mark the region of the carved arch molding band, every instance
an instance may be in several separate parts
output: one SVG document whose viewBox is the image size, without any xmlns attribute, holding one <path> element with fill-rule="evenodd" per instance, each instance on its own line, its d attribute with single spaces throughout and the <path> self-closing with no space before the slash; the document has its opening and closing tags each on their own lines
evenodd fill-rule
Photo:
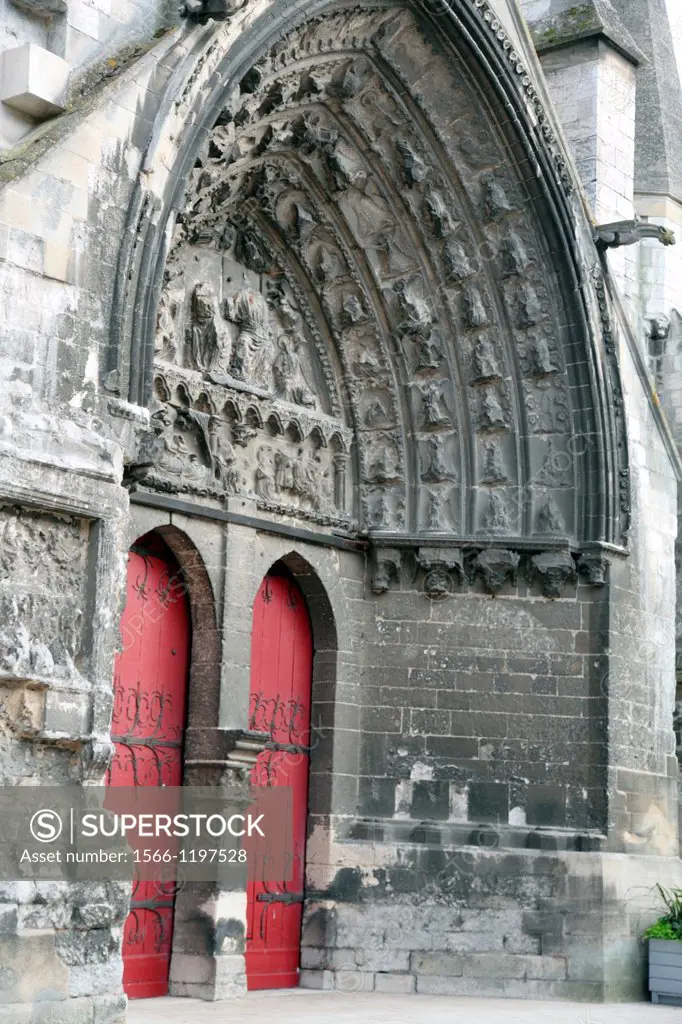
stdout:
<svg viewBox="0 0 682 1024">
<path fill-rule="evenodd" d="M 113 394 L 152 408 L 154 429 L 140 455 L 136 486 L 221 501 L 226 495 L 249 494 L 261 509 L 370 538 L 376 551 L 375 591 L 386 589 L 410 546 L 425 569 L 481 575 L 493 591 L 525 565 L 555 594 L 582 569 L 590 583 L 603 581 L 602 547 L 628 540 L 628 477 L 620 389 L 603 285 L 581 260 L 569 180 L 540 102 L 509 39 L 482 0 L 461 0 L 451 6 L 380 3 L 272 5 L 261 18 L 235 18 L 213 32 L 182 93 L 169 102 L 168 123 L 177 123 L 176 162 L 162 195 L 140 185 L 121 262 L 105 384 Z"/>
</svg>

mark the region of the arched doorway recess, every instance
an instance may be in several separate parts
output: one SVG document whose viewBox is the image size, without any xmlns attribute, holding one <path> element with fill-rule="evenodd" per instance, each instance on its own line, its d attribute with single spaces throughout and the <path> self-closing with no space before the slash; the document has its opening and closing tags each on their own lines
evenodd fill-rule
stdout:
<svg viewBox="0 0 682 1024">
<path fill-rule="evenodd" d="M 117 655 L 114 678 L 114 701 L 111 732 L 115 751 L 106 784 L 114 786 L 181 786 L 183 779 L 183 744 L 186 721 L 191 640 L 190 608 L 180 567 L 167 545 L 156 534 L 148 534 L 132 545 L 128 558 L 126 604 L 121 623 L 122 650 Z M 124 928 L 122 951 L 124 965 L 123 986 L 128 998 L 148 998 L 167 995 L 172 943 L 175 888 L 172 878 L 163 882 L 137 881 L 133 884 L 130 909 Z"/>
<path fill-rule="evenodd" d="M 261 584 L 254 602 L 251 654 L 250 709 L 249 729 L 271 736 L 253 770 L 252 779 L 255 786 L 289 786 L 292 792 L 291 875 L 287 880 L 250 880 L 248 888 L 246 959 L 247 985 L 250 990 L 295 987 L 298 983 L 305 862 L 306 825 L 308 802 L 313 656 L 313 641 L 310 619 L 304 596 L 292 575 L 280 562 L 268 572 Z"/>
</svg>

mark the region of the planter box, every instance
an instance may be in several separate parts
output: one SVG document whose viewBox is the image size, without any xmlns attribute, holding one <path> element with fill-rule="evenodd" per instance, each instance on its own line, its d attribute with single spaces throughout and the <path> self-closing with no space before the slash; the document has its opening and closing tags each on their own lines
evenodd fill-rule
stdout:
<svg viewBox="0 0 682 1024">
<path fill-rule="evenodd" d="M 649 939 L 649 987 L 651 994 L 652 1002 L 673 1005 L 682 1005 L 682 941 L 658 939 Z"/>
</svg>

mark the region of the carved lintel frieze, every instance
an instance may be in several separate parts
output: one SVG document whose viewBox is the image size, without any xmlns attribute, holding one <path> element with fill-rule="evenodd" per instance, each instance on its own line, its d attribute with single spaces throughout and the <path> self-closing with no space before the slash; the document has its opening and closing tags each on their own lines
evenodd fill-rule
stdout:
<svg viewBox="0 0 682 1024">
<path fill-rule="evenodd" d="M 575 582 L 577 575 L 574 559 L 568 552 L 557 551 L 555 552 L 546 552 L 531 556 L 530 563 L 530 572 L 531 578 L 538 578 L 541 582 L 545 596 L 552 598 L 561 598 L 564 586 Z"/>
<path fill-rule="evenodd" d="M 498 593 L 508 581 L 516 586 L 520 557 L 519 553 L 506 549 L 489 549 L 480 552 L 475 556 L 471 564 L 471 578 L 478 576 L 482 578 L 487 590 L 494 595 Z"/>
<path fill-rule="evenodd" d="M 375 548 L 372 553 L 372 572 L 371 589 L 374 594 L 379 595 L 386 593 L 389 589 L 392 581 L 398 581 L 401 565 L 401 553 L 399 549 L 385 548 Z"/>
</svg>

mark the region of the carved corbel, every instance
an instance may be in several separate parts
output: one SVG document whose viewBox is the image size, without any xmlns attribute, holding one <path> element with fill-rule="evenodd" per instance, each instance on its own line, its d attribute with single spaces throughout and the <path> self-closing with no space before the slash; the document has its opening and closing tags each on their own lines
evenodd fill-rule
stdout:
<svg viewBox="0 0 682 1024">
<path fill-rule="evenodd" d="M 391 582 L 399 579 L 401 564 L 401 553 L 398 549 L 383 548 L 372 550 L 372 574 L 371 589 L 374 594 L 380 595 L 385 593 L 389 590 Z"/>
<path fill-rule="evenodd" d="M 514 586 L 516 585 L 520 558 L 519 554 L 510 550 L 502 549 L 491 549 L 480 552 L 476 555 L 471 564 L 471 577 L 481 576 L 486 588 L 492 595 L 496 595 L 508 581 Z"/>
<path fill-rule="evenodd" d="M 530 572 L 531 578 L 540 578 L 545 596 L 552 598 L 560 598 L 565 584 L 576 582 L 577 575 L 575 563 L 569 552 L 556 551 L 558 552 L 547 552 L 532 556 L 530 560 Z"/>
<path fill-rule="evenodd" d="M 201 21 L 212 19 L 219 21 L 227 19 L 244 6 L 245 0 L 185 0 L 183 11 L 185 18 Z"/>
<path fill-rule="evenodd" d="M 454 572 L 458 573 L 460 580 L 465 578 L 463 559 L 460 549 L 454 548 L 441 548 L 421 547 L 417 555 L 418 566 L 425 571 L 424 590 L 427 597 L 432 600 L 438 600 L 448 597 L 453 593 L 455 586 Z"/>
<path fill-rule="evenodd" d="M 599 553 L 589 553 L 581 556 L 577 564 L 578 572 L 589 585 L 600 586 L 604 585 L 607 570 L 610 562 Z"/>
</svg>

